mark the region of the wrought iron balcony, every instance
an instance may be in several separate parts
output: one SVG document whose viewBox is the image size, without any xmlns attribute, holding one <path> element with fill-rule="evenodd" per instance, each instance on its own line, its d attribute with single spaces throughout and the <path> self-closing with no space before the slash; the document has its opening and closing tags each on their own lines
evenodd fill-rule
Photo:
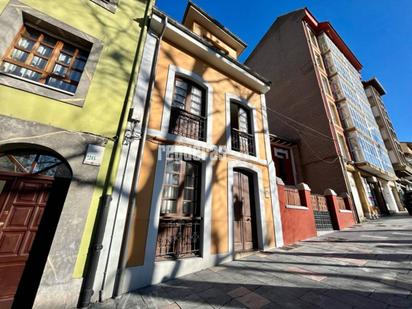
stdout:
<svg viewBox="0 0 412 309">
<path fill-rule="evenodd" d="M 176 107 L 172 107 L 171 110 L 170 122 L 169 129 L 169 133 L 182 136 L 201 141 L 205 141 L 206 118 L 201 116 L 195 115 L 184 110 Z"/>
<path fill-rule="evenodd" d="M 175 259 L 186 256 L 196 256 L 200 254 L 200 240 L 201 218 L 176 219 L 170 218 L 172 219 L 160 219 L 159 226 L 156 249 L 156 257 L 162 259 L 166 258 Z"/>
<path fill-rule="evenodd" d="M 237 129 L 232 128 L 231 133 L 231 148 L 236 151 L 254 156 L 256 155 L 255 148 L 255 143 L 253 135 L 245 132 L 240 131 Z"/>
</svg>

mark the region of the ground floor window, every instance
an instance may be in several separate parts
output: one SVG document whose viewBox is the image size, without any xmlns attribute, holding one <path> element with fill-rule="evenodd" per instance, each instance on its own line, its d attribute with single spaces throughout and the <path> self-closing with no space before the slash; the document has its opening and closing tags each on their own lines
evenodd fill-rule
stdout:
<svg viewBox="0 0 412 309">
<path fill-rule="evenodd" d="M 200 182 L 201 166 L 200 162 L 187 160 L 175 156 L 167 159 L 163 184 L 159 224 L 156 249 L 156 257 L 159 259 L 170 258 L 174 259 L 187 256 L 200 255 L 200 249 L 201 220 L 200 207 Z"/>
</svg>

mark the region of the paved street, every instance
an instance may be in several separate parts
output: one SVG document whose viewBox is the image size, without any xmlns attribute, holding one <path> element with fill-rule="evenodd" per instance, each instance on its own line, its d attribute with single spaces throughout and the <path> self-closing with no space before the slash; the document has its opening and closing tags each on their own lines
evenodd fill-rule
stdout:
<svg viewBox="0 0 412 309">
<path fill-rule="evenodd" d="M 93 305 L 92 308 L 246 308 L 330 308 L 334 309 L 345 308 L 412 308 L 412 217 L 404 215 L 386 218 L 356 226 L 344 231 L 332 233 L 291 246 L 267 252 L 260 252 L 229 263 L 131 293 L 99 305 Z"/>
</svg>

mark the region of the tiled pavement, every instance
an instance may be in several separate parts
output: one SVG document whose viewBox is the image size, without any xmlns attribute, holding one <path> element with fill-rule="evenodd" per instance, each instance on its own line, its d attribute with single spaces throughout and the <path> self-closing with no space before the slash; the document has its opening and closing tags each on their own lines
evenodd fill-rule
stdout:
<svg viewBox="0 0 412 309">
<path fill-rule="evenodd" d="M 346 230 L 325 235 L 292 246 L 281 248 L 268 252 L 259 252 L 235 261 L 192 274 L 181 278 L 126 294 L 115 300 L 110 300 L 104 303 L 92 305 L 91 308 L 115 308 L 119 309 L 140 308 L 291 308 L 325 308 L 329 309 L 350 308 L 412 308 L 412 217 L 404 215 L 391 217 L 365 223 Z"/>
</svg>

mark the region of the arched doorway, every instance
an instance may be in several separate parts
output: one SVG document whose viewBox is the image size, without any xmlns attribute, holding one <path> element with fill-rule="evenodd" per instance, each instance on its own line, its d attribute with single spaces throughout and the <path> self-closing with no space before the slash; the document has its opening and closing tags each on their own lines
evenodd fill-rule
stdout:
<svg viewBox="0 0 412 309">
<path fill-rule="evenodd" d="M 255 194 L 256 195 L 253 175 L 244 169 L 233 169 L 233 213 L 234 247 L 234 251 L 239 252 L 250 251 L 258 248 L 256 217 L 256 211 Z"/>
<path fill-rule="evenodd" d="M 49 150 L 42 148 L 35 149 L 30 145 L 31 149 L 21 145 L 14 147 L 4 147 L 0 152 L 0 308 L 30 308 L 33 303 L 46 261 L 64 202 L 72 176 L 70 168 L 63 158 Z"/>
</svg>

